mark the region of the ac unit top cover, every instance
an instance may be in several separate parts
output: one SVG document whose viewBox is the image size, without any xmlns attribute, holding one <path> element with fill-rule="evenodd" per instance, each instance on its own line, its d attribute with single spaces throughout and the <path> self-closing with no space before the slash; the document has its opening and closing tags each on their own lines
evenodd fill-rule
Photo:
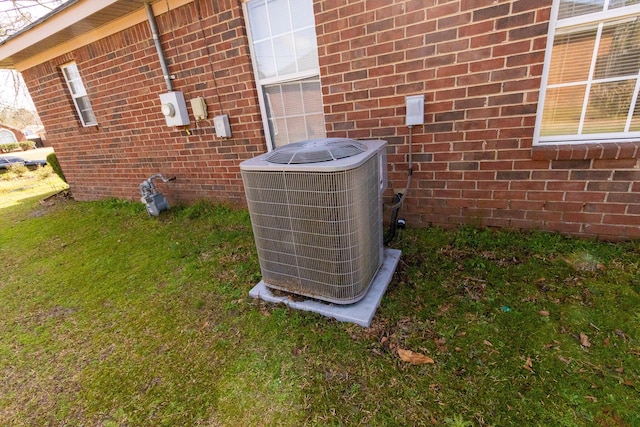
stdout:
<svg viewBox="0 0 640 427">
<path fill-rule="evenodd" d="M 253 171 L 303 171 L 332 172 L 352 169 L 359 166 L 377 152 L 384 149 L 386 141 L 380 140 L 373 140 L 359 141 L 342 138 L 327 138 L 298 142 L 286 145 L 275 150 L 244 161 L 240 165 L 240 170 Z"/>
</svg>

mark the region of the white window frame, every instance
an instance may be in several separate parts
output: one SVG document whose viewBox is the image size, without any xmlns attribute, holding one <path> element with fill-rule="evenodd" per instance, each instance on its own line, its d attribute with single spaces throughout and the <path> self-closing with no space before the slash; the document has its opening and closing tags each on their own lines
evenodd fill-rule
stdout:
<svg viewBox="0 0 640 427">
<path fill-rule="evenodd" d="M 251 25 L 249 16 L 248 5 L 253 0 L 247 0 L 243 2 L 243 11 L 247 25 L 247 32 L 252 63 L 262 121 L 265 132 L 265 135 L 268 151 L 272 151 L 275 147 L 274 141 L 272 141 L 268 115 L 267 102 L 264 87 L 275 84 L 285 84 L 289 82 L 294 82 L 316 77 L 320 80 L 320 69 L 307 70 L 302 72 L 292 73 L 280 76 L 261 78 L 258 69 L 258 62 L 255 57 L 254 42 L 252 38 L 252 32 L 250 26 Z M 313 0 L 304 0 L 310 2 L 313 8 Z M 313 28 L 315 33 L 315 26 L 307 28 Z M 264 19 L 270 19 L 267 15 Z"/>
<path fill-rule="evenodd" d="M 83 127 L 96 126 L 97 124 L 97 120 L 89 99 L 83 82 L 79 74 L 79 69 L 75 62 L 70 62 L 60 66 L 60 68 L 69 92 L 72 98 L 78 117 Z M 86 120 L 78 101 L 80 98 L 86 98 L 86 102 L 89 107 L 88 111 L 93 118 L 93 120 Z M 79 77 L 74 79 L 69 79 L 68 74 L 66 70 L 71 67 L 75 67 Z"/>
<path fill-rule="evenodd" d="M 614 132 L 610 133 L 540 136 L 547 89 L 572 85 L 573 83 L 562 83 L 551 86 L 548 81 L 555 36 L 569 33 L 589 26 L 594 28 L 597 24 L 597 33 L 589 76 L 587 82 L 587 94 L 585 98 L 578 133 L 582 129 L 589 93 L 588 88 L 595 82 L 617 81 L 619 78 L 600 79 L 596 80 L 593 76 L 598 47 L 604 23 L 629 17 L 640 15 L 640 8 L 639 4 L 608 10 L 609 0 L 605 0 L 604 11 L 601 11 L 563 19 L 558 18 L 560 0 L 554 0 L 552 5 L 541 84 L 533 141 L 533 146 L 620 142 L 631 142 L 640 141 L 640 131 Z M 640 91 L 640 69 L 630 106 L 634 106 Z M 633 107 L 630 107 L 625 128 L 628 129 L 633 115 Z"/>
</svg>

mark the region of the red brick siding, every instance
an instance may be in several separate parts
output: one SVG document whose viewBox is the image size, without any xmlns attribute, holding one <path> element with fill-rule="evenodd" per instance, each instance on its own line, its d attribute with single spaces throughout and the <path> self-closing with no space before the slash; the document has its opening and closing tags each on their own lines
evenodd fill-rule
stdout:
<svg viewBox="0 0 640 427">
<path fill-rule="evenodd" d="M 170 72 L 175 76 L 173 88 L 184 92 L 190 114 L 189 98 L 203 96 L 208 104 L 209 122 L 200 122 L 197 129 L 191 114 L 190 134 L 167 127 L 160 110 L 159 94 L 167 91 L 148 23 L 143 23 L 31 69 L 23 73 L 48 134 L 48 140 L 55 149 L 75 197 L 80 201 L 112 197 L 136 200 L 139 196 L 138 185 L 143 179 L 158 172 L 179 178 L 169 185 L 159 184 L 172 202 L 187 202 L 203 198 L 245 203 L 238 163 L 266 149 L 255 89 L 242 12 L 237 1 L 226 0 L 213 2 L 195 2 L 157 17 L 160 36 Z M 80 124 L 58 66 L 72 60 L 77 63 L 97 118 L 98 126 L 83 128 Z M 229 114 L 233 136 L 230 140 L 217 138 L 212 126 L 213 115 Z"/>
<path fill-rule="evenodd" d="M 640 151 L 638 143 L 545 147 L 532 146 L 551 0 L 352 0 L 345 2 L 314 0 L 324 109 L 328 136 L 387 139 L 390 188 L 403 188 L 407 179 L 409 131 L 405 125 L 404 96 L 425 93 L 425 125 L 413 127 L 413 180 L 402 213 L 413 226 L 472 224 L 514 228 L 538 228 L 572 234 L 616 239 L 640 237 Z M 76 197 L 83 200 L 111 197 L 137 199 L 139 182 L 156 171 L 179 177 L 175 183 L 162 187 L 172 202 L 205 198 L 245 203 L 238 163 L 266 150 L 240 0 L 208 2 L 199 0 L 158 17 L 162 43 L 177 90 L 182 90 L 187 98 L 205 96 L 210 118 L 223 112 L 229 114 L 234 138 L 226 140 L 217 139 L 209 122 L 189 134 L 167 128 L 159 109 L 158 94 L 166 90 L 147 22 L 24 72 L 25 78 Z M 77 62 L 99 122 L 99 127 L 80 128 L 58 67 L 69 59 Z"/>
<path fill-rule="evenodd" d="M 358 138 L 383 138 L 389 141 L 390 187 L 398 189 L 405 186 L 408 166 L 408 130 L 404 123 L 404 96 L 425 93 L 425 125 L 413 127 L 413 150 L 414 174 L 403 213 L 411 224 L 421 226 L 435 224 L 448 227 L 463 223 L 512 228 L 535 228 L 614 239 L 640 237 L 639 144 L 620 144 L 544 147 L 532 147 L 537 104 L 546 44 L 551 1 L 509 0 L 427 0 L 401 1 L 361 0 L 342 5 L 330 0 L 318 0 L 316 4 L 317 29 L 328 135 Z"/>
</svg>

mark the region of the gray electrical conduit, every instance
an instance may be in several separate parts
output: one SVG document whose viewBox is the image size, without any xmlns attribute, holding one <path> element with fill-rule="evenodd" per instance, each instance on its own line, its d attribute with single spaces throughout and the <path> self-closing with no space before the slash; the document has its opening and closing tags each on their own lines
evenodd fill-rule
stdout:
<svg viewBox="0 0 640 427">
<path fill-rule="evenodd" d="M 171 79 L 165 57 L 161 46 L 158 29 L 154 13 L 151 5 L 149 2 L 145 2 L 145 6 L 152 35 L 155 44 L 164 78 L 168 91 L 172 93 L 173 89 Z"/>
</svg>

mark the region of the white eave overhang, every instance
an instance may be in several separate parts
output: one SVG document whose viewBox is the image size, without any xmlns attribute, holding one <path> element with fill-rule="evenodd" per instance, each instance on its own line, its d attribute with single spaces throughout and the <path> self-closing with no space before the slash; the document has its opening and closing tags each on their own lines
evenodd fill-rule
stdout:
<svg viewBox="0 0 640 427">
<path fill-rule="evenodd" d="M 0 43 L 0 68 L 22 71 L 56 57 L 147 20 L 147 16 L 144 6 L 146 0 L 71 0 Z M 194 0 L 171 0 L 153 4 L 154 14 L 159 15 Z"/>
</svg>

